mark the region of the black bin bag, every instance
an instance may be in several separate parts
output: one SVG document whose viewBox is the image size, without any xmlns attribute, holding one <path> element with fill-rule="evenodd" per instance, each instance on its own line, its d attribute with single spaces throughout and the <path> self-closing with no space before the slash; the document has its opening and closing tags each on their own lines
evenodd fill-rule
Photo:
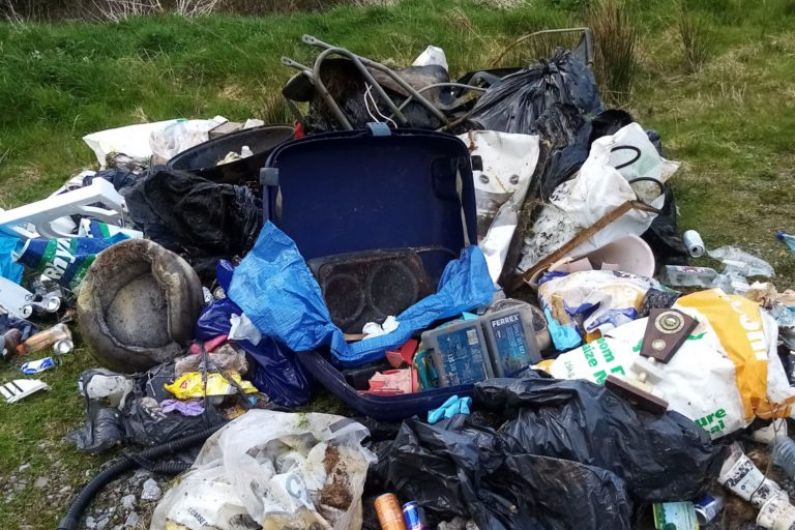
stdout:
<svg viewBox="0 0 795 530">
<path fill-rule="evenodd" d="M 523 379 L 493 379 L 476 385 L 474 400 L 476 406 L 502 412 L 505 422 L 498 428 L 506 451 L 512 453 L 527 453 L 567 459 L 609 470 L 624 479 L 634 500 L 648 502 L 692 499 L 698 496 L 711 478 L 716 452 L 707 433 L 691 420 L 673 411 L 658 415 L 638 409 L 603 386 L 582 380 L 564 380 L 544 379 L 536 376 Z"/>
<path fill-rule="evenodd" d="M 263 213 L 261 201 L 248 187 L 229 184 L 219 184 L 183 171 L 170 170 L 162 165 L 151 169 L 148 175 L 123 191 L 132 221 L 144 232 L 145 237 L 180 255 L 190 263 L 203 281 L 208 282 L 215 278 L 215 268 L 218 261 L 243 256 L 251 249 L 263 224 Z"/>
<path fill-rule="evenodd" d="M 493 530 L 577 529 L 581 530 L 612 529 L 616 530 L 631 529 L 632 504 L 622 480 L 609 471 L 567 460 L 528 454 L 506 454 L 499 434 L 489 429 L 468 428 L 458 431 L 423 423 L 415 418 L 404 422 L 390 450 L 386 465 L 386 480 L 402 499 L 411 499 L 423 506 L 432 525 L 457 515 L 474 519 L 479 528 Z"/>
<path fill-rule="evenodd" d="M 469 119 L 472 124 L 479 128 L 514 133 L 533 134 L 538 132 L 538 121 L 546 114 L 559 112 L 559 106 L 573 106 L 581 114 L 586 116 L 599 113 L 602 109 L 597 86 L 593 73 L 583 60 L 581 47 L 569 52 L 558 48 L 550 58 L 539 63 L 505 76 L 495 83 L 479 98 L 472 111 Z"/>
<path fill-rule="evenodd" d="M 583 380 L 566 381 L 543 378 L 531 371 L 524 379 L 492 379 L 476 385 L 472 414 L 462 424 L 460 415 L 431 426 L 416 418 L 407 420 L 375 469 L 386 491 L 395 491 L 400 498 L 414 500 L 424 507 L 432 524 L 458 516 L 474 519 L 479 528 L 498 529 L 632 529 L 632 505 L 649 502 L 692 499 L 698 497 L 716 473 L 721 461 L 706 432 L 684 416 L 673 412 L 656 415 L 639 410 L 606 388 Z"/>
</svg>

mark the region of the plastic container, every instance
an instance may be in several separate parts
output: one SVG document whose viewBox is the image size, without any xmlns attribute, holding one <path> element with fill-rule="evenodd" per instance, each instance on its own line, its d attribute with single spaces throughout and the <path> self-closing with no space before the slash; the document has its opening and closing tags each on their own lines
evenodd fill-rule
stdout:
<svg viewBox="0 0 795 530">
<path fill-rule="evenodd" d="M 515 304 L 509 304 L 507 299 L 498 305 L 499 309 L 489 311 L 479 318 L 488 347 L 494 375 L 498 377 L 512 377 L 530 365 L 539 362 L 541 358 L 537 344 L 535 335 L 533 310 L 530 305 L 519 301 L 511 301 Z"/>
<path fill-rule="evenodd" d="M 289 126 L 265 126 L 237 131 L 208 141 L 181 152 L 168 161 L 168 168 L 175 170 L 183 170 L 215 182 L 234 184 L 259 183 L 259 171 L 274 148 L 286 141 L 291 140 L 294 134 L 293 128 Z M 243 147 L 248 147 L 251 155 L 225 164 L 217 165 L 230 152 L 240 153 Z"/>
<path fill-rule="evenodd" d="M 595 269 L 601 269 L 603 264 L 610 264 L 617 265 L 617 270 L 651 278 L 655 271 L 656 263 L 654 255 L 648 244 L 637 235 L 632 234 L 620 238 L 589 253 L 576 259 L 587 257 Z"/>
<path fill-rule="evenodd" d="M 695 258 L 702 257 L 706 251 L 706 247 L 700 234 L 694 230 L 687 230 L 682 236 L 684 244 L 690 256 Z"/>
<path fill-rule="evenodd" d="M 679 266 L 674 265 L 666 265 L 663 283 L 671 286 L 680 287 L 696 287 L 707 288 L 711 287 L 718 276 L 718 272 L 711 268 L 705 267 Z"/>
<path fill-rule="evenodd" d="M 480 321 L 476 320 L 457 321 L 423 333 L 421 342 L 431 349 L 431 357 L 438 374 L 440 386 L 448 386 L 475 383 L 493 377 L 493 372 L 487 344 Z"/>
</svg>

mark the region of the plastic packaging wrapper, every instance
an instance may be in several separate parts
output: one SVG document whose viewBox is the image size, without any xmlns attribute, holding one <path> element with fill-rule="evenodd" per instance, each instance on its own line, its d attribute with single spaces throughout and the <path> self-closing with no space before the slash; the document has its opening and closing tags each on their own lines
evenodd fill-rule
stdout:
<svg viewBox="0 0 795 530">
<path fill-rule="evenodd" d="M 652 279 L 618 271 L 588 270 L 555 277 L 555 273 L 547 273 L 552 278 L 542 282 L 538 289 L 539 300 L 545 313 L 549 312 L 548 321 L 550 316 L 554 319 L 556 325 L 564 325 L 571 322 L 581 335 L 599 330 L 605 331 L 629 322 L 637 318 L 647 292 L 651 289 L 661 289 L 660 285 Z"/>
<path fill-rule="evenodd" d="M 788 247 L 791 253 L 795 254 L 795 235 L 786 233 L 782 230 L 776 230 L 776 238 L 778 239 Z"/>
<path fill-rule="evenodd" d="M 110 168 L 112 169 L 102 170 L 87 176 L 83 177 L 83 186 L 89 186 L 96 178 L 101 178 L 111 183 L 117 191 L 121 193 L 123 189 L 133 186 L 143 175 L 124 168 Z"/>
<path fill-rule="evenodd" d="M 180 376 L 187 372 L 219 371 L 223 372 L 231 370 L 240 374 L 245 374 L 248 370 L 248 364 L 244 353 L 236 351 L 230 344 L 225 344 L 206 354 L 207 362 L 205 364 L 205 356 L 201 353 L 195 353 L 186 355 L 175 359 L 175 375 Z"/>
<path fill-rule="evenodd" d="M 387 349 L 398 347 L 409 339 L 414 332 L 427 328 L 434 321 L 451 317 L 491 302 L 494 290 L 482 252 L 476 246 L 462 250 L 460 258 L 448 263 L 440 280 L 437 293 L 424 298 L 398 315 L 399 328 L 390 333 L 353 344 L 345 342 L 343 332 L 333 324 L 319 286 L 292 240 L 272 223 L 266 223 L 255 246 L 235 271 L 229 291 L 229 297 L 241 308 L 262 333 L 286 345 L 294 351 L 306 351 L 325 346 L 330 347 L 333 359 L 343 365 L 355 366 L 383 358 Z"/>
<path fill-rule="evenodd" d="M 714 259 L 722 261 L 726 268 L 726 273 L 732 274 L 733 273 L 742 276 L 761 276 L 769 278 L 775 277 L 775 272 L 772 266 L 762 259 L 743 251 L 738 248 L 729 246 L 725 246 L 708 252 L 709 256 Z"/>
<path fill-rule="evenodd" d="M 263 337 L 261 341 L 255 345 L 245 339 L 234 343 L 247 353 L 250 361 L 247 376 L 257 388 L 268 396 L 273 402 L 286 407 L 295 407 L 305 403 L 311 398 L 311 379 L 296 358 L 295 353 L 268 337 Z M 209 340 L 221 335 L 228 335 L 230 328 L 230 317 L 234 314 L 241 314 L 242 310 L 228 298 L 216 301 L 205 307 L 196 323 L 195 335 L 198 340 Z"/>
<path fill-rule="evenodd" d="M 470 121 L 481 129 L 515 133 L 532 134 L 537 132 L 536 121 L 547 113 L 556 113 L 559 106 L 571 105 L 580 113 L 585 115 L 597 113 L 602 110 L 595 79 L 592 72 L 576 52 L 563 51 L 559 49 L 547 60 L 504 77 L 499 82 L 494 84 L 479 98 L 470 116 Z"/>
<path fill-rule="evenodd" d="M 771 282 L 755 282 L 751 284 L 743 295 L 757 303 L 762 307 L 768 310 L 771 315 L 776 321 L 779 327 L 780 338 L 788 343 L 788 337 L 792 335 L 795 330 L 795 291 L 789 289 L 780 294 Z M 794 349 L 790 344 L 790 349 Z"/>
<path fill-rule="evenodd" d="M 192 417 L 201 415 L 205 410 L 202 400 L 198 399 L 187 401 L 182 401 L 175 399 L 169 399 L 161 402 L 160 404 L 161 410 L 165 413 L 173 412 L 175 411 L 184 416 Z"/>
<path fill-rule="evenodd" d="M 412 62 L 412 66 L 423 66 L 436 65 L 440 66 L 446 70 L 449 70 L 444 50 L 438 46 L 430 45 Z"/>
<path fill-rule="evenodd" d="M 601 137 L 593 142 L 588 158 L 574 178 L 559 185 L 549 199 L 550 204 L 543 208 L 533 224 L 531 234 L 526 238 L 519 269 L 526 270 L 573 238 L 581 231 L 591 226 L 601 218 L 627 201 L 641 199 L 658 209 L 663 207 L 665 200 L 662 186 L 678 167 L 677 163 L 668 162 L 660 156 L 639 124 L 633 123 L 618 131 L 615 135 Z M 570 253 L 574 255 L 583 255 L 629 234 L 641 235 L 650 227 L 656 214 L 638 210 L 631 210 L 621 217 L 593 235 Z M 629 180 L 637 178 L 650 179 L 656 182 L 642 181 L 631 184 Z"/>
<path fill-rule="evenodd" d="M 177 398 L 182 400 L 207 396 L 217 396 L 234 395 L 239 391 L 238 386 L 246 393 L 254 393 L 258 390 L 250 382 L 242 380 L 239 374 L 232 374 L 208 373 L 205 378 L 204 374 L 197 372 L 187 372 L 176 378 L 172 384 L 165 385 L 165 388 Z M 227 379 L 232 377 L 233 381 Z"/>
<path fill-rule="evenodd" d="M 226 118 L 217 116 L 209 120 L 192 120 L 180 119 L 167 124 L 163 127 L 152 130 L 149 139 L 149 145 L 154 156 L 164 163 L 180 153 L 194 146 L 209 141 L 209 131 L 214 128 L 227 122 Z"/>
<path fill-rule="evenodd" d="M 120 233 L 110 238 L 77 237 L 52 239 L 38 238 L 27 240 L 16 258 L 17 262 L 27 267 L 36 274 L 40 274 L 56 281 L 61 285 L 73 291 L 77 291 L 90 266 L 98 253 L 119 242 L 129 239 L 126 235 Z"/>
<path fill-rule="evenodd" d="M 698 320 L 699 324 L 667 364 L 656 364 L 659 376 L 647 380 L 654 393 L 669 402 L 669 409 L 679 412 L 698 424 L 715 439 L 744 428 L 757 417 L 764 419 L 793 416 L 791 403 L 795 402 L 795 388 L 791 388 L 777 351 L 778 330 L 775 321 L 752 301 L 736 295 L 728 295 L 719 290 L 707 290 L 681 297 L 674 306 Z M 645 331 L 647 319 L 640 319 L 604 333 L 602 338 L 580 348 L 560 355 L 554 361 L 542 363 L 554 377 L 569 379 L 585 379 L 603 384 L 608 374 L 631 376 Z"/>
<path fill-rule="evenodd" d="M 298 530 L 358 530 L 362 524 L 362 496 L 368 467 L 376 458 L 371 452 L 361 446 L 361 441 L 370 434 L 364 426 L 347 418 L 320 413 L 294 414 L 260 410 L 252 410 L 227 425 L 206 441 L 193 466 L 160 501 L 152 517 L 151 530 L 164 530 L 174 523 L 196 530 L 212 527 L 221 530 L 236 530 L 238 522 L 247 521 L 268 530 L 287 528 Z"/>
<path fill-rule="evenodd" d="M 83 137 L 84 142 L 93 150 L 101 168 L 106 168 L 108 155 L 115 153 L 122 153 L 129 156 L 135 161 L 142 164 L 148 164 L 152 154 L 149 140 L 153 132 L 175 124 L 177 119 L 164 121 L 131 125 L 117 128 L 104 130 L 89 134 Z"/>
<path fill-rule="evenodd" d="M 36 324 L 27 320 L 17 318 L 7 313 L 0 313 L 0 333 L 4 334 L 13 329 L 20 330 L 21 335 L 19 340 L 24 341 L 41 330 Z"/>
<path fill-rule="evenodd" d="M 143 238 L 142 232 L 135 230 L 121 227 L 113 225 L 90 218 L 83 217 L 79 223 L 77 235 L 94 238 L 110 238 L 122 234 L 131 239 Z"/>
<path fill-rule="evenodd" d="M 233 314 L 230 318 L 230 330 L 228 335 L 228 339 L 237 341 L 242 340 L 246 340 L 255 345 L 259 343 L 262 339 L 262 335 L 256 327 L 245 314 Z"/>
<path fill-rule="evenodd" d="M 263 221 L 261 200 L 247 187 L 216 183 L 190 174 L 159 167 L 153 169 L 148 176 L 139 180 L 124 192 L 131 219 L 144 233 L 146 237 L 179 254 L 189 262 L 203 279 L 214 278 L 216 261 L 244 255 L 254 243 Z"/>
<path fill-rule="evenodd" d="M 673 412 L 658 416 L 638 411 L 609 391 L 584 381 L 556 381 L 531 375 L 526 379 L 495 379 L 476 385 L 473 412 L 461 427 L 425 424 L 417 419 L 405 420 L 394 443 L 384 449 L 377 471 L 390 490 L 423 506 L 432 524 L 455 517 L 472 518 L 480 529 L 631 529 L 632 498 L 641 501 L 697 495 L 708 478 L 713 456 L 708 437 L 688 420 Z M 476 412 L 488 408 L 500 417 L 487 423 L 491 415 Z"/>
<path fill-rule="evenodd" d="M 492 279 L 495 283 L 499 280 L 514 233 L 519 222 L 519 216 L 535 170 L 539 155 L 539 137 L 534 135 L 512 134 L 493 131 L 470 131 L 458 137 L 467 144 L 471 155 L 481 157 L 482 169 L 473 171 L 477 209 L 479 245 L 486 259 Z"/>
</svg>

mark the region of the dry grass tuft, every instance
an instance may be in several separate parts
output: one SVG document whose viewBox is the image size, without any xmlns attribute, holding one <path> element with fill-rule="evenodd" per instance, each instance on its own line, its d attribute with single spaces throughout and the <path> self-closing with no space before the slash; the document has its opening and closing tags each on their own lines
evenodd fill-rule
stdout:
<svg viewBox="0 0 795 530">
<path fill-rule="evenodd" d="M 601 85 L 601 93 L 611 102 L 620 105 L 629 99 L 637 67 L 635 53 L 639 33 L 631 21 L 626 2 L 619 0 L 594 0 L 588 11 L 588 25 L 593 29 L 595 44 L 595 68 L 597 78 Z"/>
<path fill-rule="evenodd" d="M 698 14 L 692 12 L 688 9 L 686 0 L 678 0 L 677 4 L 678 18 L 677 25 L 683 49 L 683 54 L 684 66 L 689 73 L 694 73 L 700 71 L 709 58 L 711 39 L 706 20 Z"/>
</svg>

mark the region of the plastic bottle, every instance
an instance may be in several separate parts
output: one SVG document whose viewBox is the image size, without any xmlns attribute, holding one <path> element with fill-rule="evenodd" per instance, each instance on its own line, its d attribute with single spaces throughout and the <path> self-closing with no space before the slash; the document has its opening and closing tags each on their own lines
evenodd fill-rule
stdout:
<svg viewBox="0 0 795 530">
<path fill-rule="evenodd" d="M 719 273 L 713 269 L 706 267 L 696 267 L 686 266 L 666 265 L 664 281 L 667 285 L 679 287 L 697 287 L 708 288 L 712 286 Z"/>
<path fill-rule="evenodd" d="M 788 437 L 781 437 L 774 442 L 773 449 L 773 463 L 782 469 L 790 479 L 795 478 L 795 441 Z"/>
<path fill-rule="evenodd" d="M 705 246 L 701 236 L 696 230 L 687 230 L 683 235 L 683 242 L 690 256 L 697 258 L 703 256 L 705 253 Z"/>
<path fill-rule="evenodd" d="M 788 246 L 792 253 L 795 253 L 795 235 L 789 234 L 779 229 L 776 233 L 776 237 L 783 242 Z"/>
</svg>

